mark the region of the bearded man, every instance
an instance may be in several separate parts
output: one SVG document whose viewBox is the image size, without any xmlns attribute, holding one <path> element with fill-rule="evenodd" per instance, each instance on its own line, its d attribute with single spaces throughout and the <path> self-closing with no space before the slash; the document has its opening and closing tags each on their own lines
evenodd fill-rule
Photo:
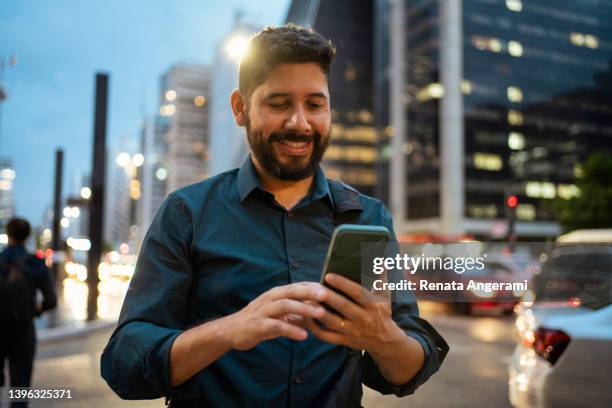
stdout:
<svg viewBox="0 0 612 408">
<path fill-rule="evenodd" d="M 237 125 L 245 127 L 251 153 L 242 166 L 170 194 L 156 216 L 144 240 L 117 327 L 102 356 L 101 374 L 120 397 L 130 399 L 169 397 L 172 406 L 300 406 L 360 406 L 363 383 L 385 394 L 408 395 L 437 371 L 447 351 L 447 344 L 426 321 L 420 318 L 413 294 L 396 295 L 389 302 L 362 302 L 360 285 L 332 273 L 325 280 L 333 290 L 318 283 L 333 230 L 340 223 L 386 226 L 392 233 L 392 218 L 380 201 L 361 194 L 343 183 L 327 179 L 319 165 L 330 139 L 331 107 L 327 75 L 335 53 L 332 44 L 316 32 L 293 25 L 265 29 L 254 36 L 239 69 L 239 88 L 231 94 L 231 106 Z"/>
</svg>

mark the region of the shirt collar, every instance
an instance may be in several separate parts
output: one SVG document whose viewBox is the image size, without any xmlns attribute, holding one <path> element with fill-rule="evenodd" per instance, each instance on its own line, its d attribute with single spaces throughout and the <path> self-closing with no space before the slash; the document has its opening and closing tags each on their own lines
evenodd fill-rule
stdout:
<svg viewBox="0 0 612 408">
<path fill-rule="evenodd" d="M 251 159 L 251 156 L 249 155 L 240 168 L 238 172 L 237 179 L 237 187 L 241 203 L 255 188 L 262 189 L 258 176 Z"/>
<path fill-rule="evenodd" d="M 263 190 L 256 170 L 254 166 L 250 154 L 240 168 L 237 177 L 237 187 L 240 200 L 242 203 L 248 195 L 256 188 Z M 313 189 L 311 191 L 310 197 L 312 201 L 322 199 L 326 197 L 333 210 L 334 207 L 333 200 L 328 182 L 320 165 L 317 165 L 314 177 Z"/>
</svg>

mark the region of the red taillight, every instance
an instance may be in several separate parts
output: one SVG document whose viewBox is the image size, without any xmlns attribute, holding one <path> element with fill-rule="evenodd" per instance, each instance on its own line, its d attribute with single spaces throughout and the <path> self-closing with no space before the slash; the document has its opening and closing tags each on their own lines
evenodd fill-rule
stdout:
<svg viewBox="0 0 612 408">
<path fill-rule="evenodd" d="M 533 348 L 536 353 L 552 364 L 555 364 L 569 343 L 571 338 L 563 331 L 544 328 L 538 328 L 533 335 L 529 342 L 523 342 Z"/>
</svg>

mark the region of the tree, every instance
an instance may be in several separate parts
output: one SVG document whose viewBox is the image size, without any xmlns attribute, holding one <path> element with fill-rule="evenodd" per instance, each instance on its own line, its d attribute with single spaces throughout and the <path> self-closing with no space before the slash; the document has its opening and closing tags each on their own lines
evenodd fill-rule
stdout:
<svg viewBox="0 0 612 408">
<path fill-rule="evenodd" d="M 576 181 L 581 194 L 568 200 L 558 198 L 555 202 L 555 209 L 560 223 L 565 231 L 571 231 L 576 229 L 595 228 L 612 228 L 612 156 L 605 153 L 594 153 L 587 159 L 582 168 L 583 174 Z"/>
</svg>

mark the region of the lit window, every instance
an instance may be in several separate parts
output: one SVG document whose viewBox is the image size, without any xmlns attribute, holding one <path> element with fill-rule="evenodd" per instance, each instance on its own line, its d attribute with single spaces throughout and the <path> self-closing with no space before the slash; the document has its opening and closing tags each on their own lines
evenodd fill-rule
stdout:
<svg viewBox="0 0 612 408">
<path fill-rule="evenodd" d="M 474 167 L 478 169 L 492 171 L 500 171 L 503 166 L 503 162 L 501 156 L 493 153 L 488 153 L 476 152 L 473 157 Z"/>
<path fill-rule="evenodd" d="M 536 209 L 534 205 L 532 204 L 518 204 L 516 210 L 516 214 L 518 219 L 522 220 L 531 221 L 535 219 L 536 213 Z"/>
<path fill-rule="evenodd" d="M 593 49 L 597 49 L 598 47 L 598 38 L 595 36 L 586 34 L 584 38 L 585 45 L 589 48 Z"/>
<path fill-rule="evenodd" d="M 469 94 L 472 92 L 472 85 L 470 81 L 466 80 L 462 80 L 461 85 L 461 89 L 463 93 L 464 94 L 468 95 Z"/>
<path fill-rule="evenodd" d="M 351 66 L 349 66 L 345 71 L 345 72 L 344 76 L 346 81 L 351 82 L 355 80 L 357 76 L 355 68 Z"/>
<path fill-rule="evenodd" d="M 571 198 L 580 196 L 580 190 L 576 185 L 572 184 L 559 184 L 557 187 L 557 194 L 560 198 L 565 199 L 571 199 Z"/>
<path fill-rule="evenodd" d="M 473 45 L 478 49 L 482 51 L 490 51 L 498 53 L 502 51 L 502 43 L 499 39 L 490 37 L 475 35 L 471 37 L 472 46 Z"/>
<path fill-rule="evenodd" d="M 525 146 L 525 139 L 523 134 L 518 132 L 511 132 L 508 136 L 508 145 L 511 149 L 516 150 L 522 150 Z"/>
<path fill-rule="evenodd" d="M 521 57 L 523 54 L 523 48 L 521 43 L 517 41 L 509 41 L 508 44 L 508 51 L 510 55 L 517 57 Z"/>
<path fill-rule="evenodd" d="M 172 102 L 170 101 L 174 101 L 176 98 L 176 91 L 175 91 L 171 89 L 167 91 L 166 90 L 165 96 L 166 100 Z"/>
<path fill-rule="evenodd" d="M 509 10 L 517 12 L 521 12 L 522 10 L 522 4 L 521 0 L 506 0 L 506 5 Z"/>
<path fill-rule="evenodd" d="M 583 46 L 585 43 L 585 39 L 584 35 L 580 33 L 572 32 L 570 35 L 570 39 L 571 43 L 577 46 Z"/>
<path fill-rule="evenodd" d="M 494 204 L 489 204 L 487 205 L 473 205 L 469 207 L 468 211 L 470 215 L 474 218 L 494 218 L 497 216 L 498 210 L 497 206 Z"/>
<path fill-rule="evenodd" d="M 385 130 L 385 134 L 389 137 L 393 137 L 395 133 L 395 128 L 392 126 L 386 126 L 384 132 Z"/>
<path fill-rule="evenodd" d="M 510 125 L 514 125 L 518 126 L 522 125 L 524 121 L 523 115 L 521 112 L 512 109 L 508 111 L 508 122 Z"/>
<path fill-rule="evenodd" d="M 553 199 L 556 195 L 556 191 L 554 183 L 546 182 L 542 182 L 532 181 L 526 183 L 525 190 L 527 196 L 534 198 L 544 198 Z"/>
<path fill-rule="evenodd" d="M 175 106 L 171 104 L 167 104 L 169 105 L 162 105 L 160 108 L 160 114 L 163 116 L 173 116 L 176 110 Z"/>
<path fill-rule="evenodd" d="M 575 164 L 574 169 L 574 177 L 578 178 L 582 178 L 584 176 L 584 172 L 582 166 L 579 164 Z"/>
<path fill-rule="evenodd" d="M 432 83 L 421 89 L 417 94 L 416 97 L 417 101 L 423 102 L 432 99 L 439 99 L 443 97 L 445 92 L 443 84 L 438 83 Z"/>
<path fill-rule="evenodd" d="M 501 52 L 502 48 L 502 45 L 500 40 L 495 38 L 491 38 L 489 41 L 489 49 L 494 52 L 498 53 Z"/>
<path fill-rule="evenodd" d="M 16 175 L 15 171 L 9 168 L 5 168 L 0 171 L 0 178 L 7 180 L 14 180 Z"/>
<path fill-rule="evenodd" d="M 199 95 L 194 98 L 194 105 L 197 107 L 203 107 L 206 102 L 206 98 L 203 96 Z"/>
<path fill-rule="evenodd" d="M 8 191 L 12 189 L 12 181 L 10 180 L 0 180 L 0 190 L 3 190 Z"/>
<path fill-rule="evenodd" d="M 522 90 L 518 87 L 511 86 L 507 88 L 507 97 L 509 101 L 514 102 L 520 102 L 524 99 L 523 98 Z"/>
</svg>

